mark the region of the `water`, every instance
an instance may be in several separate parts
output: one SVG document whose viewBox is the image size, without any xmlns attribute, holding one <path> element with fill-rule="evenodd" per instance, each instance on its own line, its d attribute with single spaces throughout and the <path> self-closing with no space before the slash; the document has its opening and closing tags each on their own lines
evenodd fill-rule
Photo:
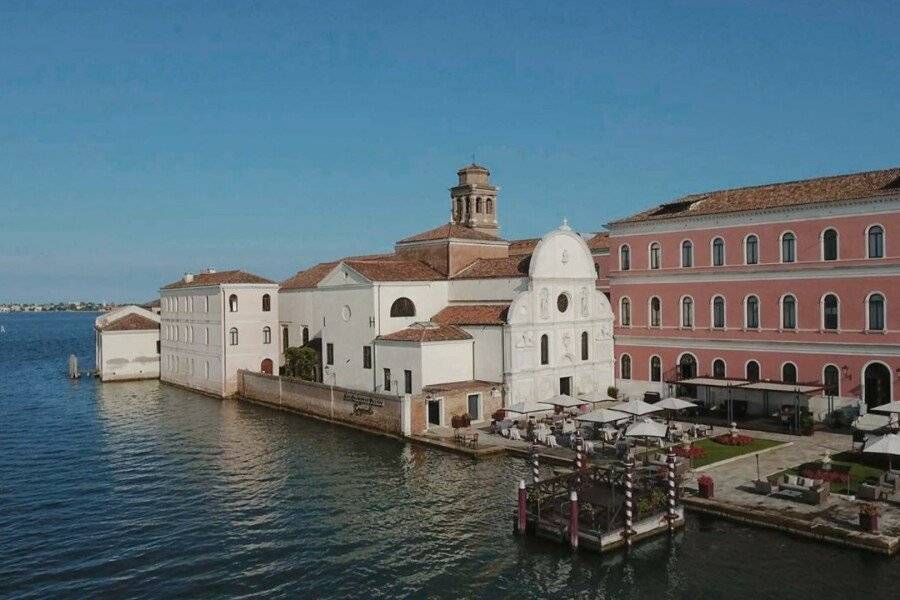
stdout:
<svg viewBox="0 0 900 600">
<path fill-rule="evenodd" d="M 510 514 L 514 501 L 514 482 L 525 470 L 520 460 L 499 459 L 480 462 L 321 423 L 253 405 L 207 398 L 149 382 L 110 384 L 65 380 L 66 357 L 75 352 L 83 369 L 93 366 L 92 314 L 0 315 L 0 452 L 0 598 L 354 598 L 358 597 L 487 598 L 792 598 L 895 597 L 900 578 L 897 560 L 813 543 L 771 532 L 690 516 L 685 532 L 638 546 L 630 557 L 571 553 L 562 546 L 512 535 Z"/>
</svg>

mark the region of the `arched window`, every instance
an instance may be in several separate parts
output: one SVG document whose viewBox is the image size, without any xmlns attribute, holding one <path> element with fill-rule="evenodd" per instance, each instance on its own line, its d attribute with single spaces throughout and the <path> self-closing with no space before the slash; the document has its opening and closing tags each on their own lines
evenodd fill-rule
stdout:
<svg viewBox="0 0 900 600">
<path fill-rule="evenodd" d="M 678 363 L 679 375 L 682 380 L 697 377 L 697 362 L 695 356 L 689 353 L 684 353 L 679 359 Z"/>
<path fill-rule="evenodd" d="M 749 329 L 755 329 L 759 328 L 759 301 L 757 297 L 753 295 L 747 297 L 746 302 L 746 321 L 745 326 Z"/>
<path fill-rule="evenodd" d="M 721 359 L 715 359 L 713 362 L 713 377 L 719 379 L 724 379 L 726 375 L 726 367 L 725 362 Z"/>
<path fill-rule="evenodd" d="M 630 270 L 630 249 L 628 245 L 622 245 L 620 248 L 620 270 L 625 271 Z"/>
<path fill-rule="evenodd" d="M 797 371 L 796 367 L 793 363 L 787 362 L 782 367 L 782 382 L 789 383 L 793 384 L 797 382 Z"/>
<path fill-rule="evenodd" d="M 826 330 L 837 330 L 839 327 L 839 305 L 837 296 L 833 294 L 827 294 L 823 299 L 823 328 Z"/>
<path fill-rule="evenodd" d="M 462 198 L 456 198 L 456 213 L 457 221 L 462 220 L 463 212 L 463 202 Z"/>
<path fill-rule="evenodd" d="M 404 297 L 400 297 L 394 301 L 389 312 L 391 317 L 415 317 L 416 312 L 414 303 L 408 298 Z"/>
<path fill-rule="evenodd" d="M 824 369 L 823 374 L 824 390 L 825 396 L 840 396 L 840 376 L 838 368 L 834 365 L 827 365 Z"/>
<path fill-rule="evenodd" d="M 884 258 L 884 229 L 879 225 L 874 225 L 869 227 L 867 235 L 867 242 L 868 258 Z"/>
<path fill-rule="evenodd" d="M 650 323 L 651 327 L 661 327 L 661 300 L 657 297 L 652 297 L 650 300 Z"/>
<path fill-rule="evenodd" d="M 756 235 L 748 235 L 745 241 L 745 264 L 750 265 L 758 264 L 759 260 L 758 245 L 759 247 L 758 238 Z"/>
<path fill-rule="evenodd" d="M 547 334 L 543 334 L 540 339 L 540 364 L 545 365 L 549 364 L 549 339 Z"/>
<path fill-rule="evenodd" d="M 790 232 L 785 232 L 781 238 L 781 259 L 783 263 L 791 263 L 796 261 L 796 238 L 794 234 Z"/>
<path fill-rule="evenodd" d="M 681 267 L 692 267 L 693 263 L 693 245 L 690 240 L 686 240 L 682 242 L 681 249 Z"/>
<path fill-rule="evenodd" d="M 264 294 L 262 297 L 262 312 L 271 312 L 271 299 L 269 294 Z"/>
<path fill-rule="evenodd" d="M 285 325 L 282 330 L 283 341 L 282 339 L 283 348 L 286 349 L 289 347 L 289 328 Z"/>
<path fill-rule="evenodd" d="M 263 328 L 263 343 L 266 344 L 271 344 L 272 339 L 272 335 L 271 328 L 267 326 Z"/>
<path fill-rule="evenodd" d="M 493 199 L 488 197 L 485 201 L 486 213 L 489 214 L 493 214 L 494 210 L 493 205 Z"/>
<path fill-rule="evenodd" d="M 661 382 L 661 359 L 657 356 L 652 356 L 650 360 L 650 377 L 651 381 L 656 382 Z"/>
<path fill-rule="evenodd" d="M 688 328 L 693 327 L 693 300 L 689 297 L 683 297 L 681 304 L 681 317 L 682 315 L 681 323 L 682 327 Z"/>
<path fill-rule="evenodd" d="M 713 328 L 725 328 L 725 299 L 721 296 L 716 296 L 713 300 Z"/>
<path fill-rule="evenodd" d="M 838 259 L 838 235 L 836 230 L 832 229 L 826 229 L 823 233 L 822 238 L 823 250 L 822 248 L 823 260 L 828 261 L 833 261 Z"/>
<path fill-rule="evenodd" d="M 622 354 L 620 362 L 620 378 L 626 380 L 631 379 L 631 357 L 627 354 Z"/>
<path fill-rule="evenodd" d="M 782 329 L 795 329 L 797 326 L 797 320 L 796 299 L 793 295 L 787 294 L 782 299 Z"/>
<path fill-rule="evenodd" d="M 229 297 L 229 312 L 238 312 L 238 299 L 236 294 L 231 294 Z"/>
<path fill-rule="evenodd" d="M 630 301 L 628 297 L 623 297 L 620 302 L 620 317 L 622 326 L 631 326 L 631 316 Z"/>
<path fill-rule="evenodd" d="M 302 343 L 304 346 L 308 345 L 309 341 L 309 331 L 308 327 L 303 327 L 302 332 Z"/>
<path fill-rule="evenodd" d="M 470 197 L 466 197 L 465 202 L 465 214 L 467 218 L 471 216 L 472 212 L 472 198 Z"/>
<path fill-rule="evenodd" d="M 649 259 L 650 269 L 659 269 L 661 264 L 661 245 L 657 242 L 652 242 L 649 248 Z"/>
<path fill-rule="evenodd" d="M 753 382 L 759 381 L 760 377 L 760 364 L 756 361 L 752 360 L 747 363 L 746 368 L 746 380 Z"/>
<path fill-rule="evenodd" d="M 722 238 L 715 238 L 712 243 L 712 262 L 713 266 L 723 266 L 725 263 L 725 246 Z"/>
<path fill-rule="evenodd" d="M 483 198 L 480 197 L 476 198 L 476 213 L 480 213 L 479 214 L 483 212 L 482 207 L 482 199 Z"/>
<path fill-rule="evenodd" d="M 589 336 L 587 331 L 581 333 L 581 360 L 589 360 Z"/>
<path fill-rule="evenodd" d="M 238 337 L 238 329 L 234 327 L 230 329 L 229 333 L 230 345 L 234 346 L 238 345 L 239 338 Z"/>
<path fill-rule="evenodd" d="M 885 301 L 883 296 L 878 293 L 872 293 L 867 300 L 868 314 L 868 329 L 872 331 L 881 331 L 885 329 Z"/>
</svg>

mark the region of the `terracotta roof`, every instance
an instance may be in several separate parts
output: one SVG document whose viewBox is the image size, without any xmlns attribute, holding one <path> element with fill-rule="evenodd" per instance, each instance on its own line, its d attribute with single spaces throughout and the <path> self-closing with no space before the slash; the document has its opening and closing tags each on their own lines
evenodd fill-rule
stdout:
<svg viewBox="0 0 900 600">
<path fill-rule="evenodd" d="M 666 219 L 697 215 L 737 212 L 807 204 L 824 203 L 900 193 L 900 167 L 890 169 L 747 187 L 723 190 L 691 195 L 655 207 L 613 223 L 624 223 Z"/>
<path fill-rule="evenodd" d="M 438 240 L 452 238 L 492 241 L 503 241 L 499 238 L 462 225 L 448 223 L 433 229 L 411 236 L 399 241 L 398 243 L 404 243 L 422 241 Z"/>
<path fill-rule="evenodd" d="M 432 318 L 433 322 L 442 324 L 457 325 L 502 325 L 506 323 L 509 304 L 479 304 L 477 305 L 462 305 L 448 306 L 443 309 Z"/>
<path fill-rule="evenodd" d="M 121 331 L 144 330 L 158 330 L 160 326 L 158 322 L 139 314 L 131 313 L 108 323 L 98 328 L 102 331 Z"/>
<path fill-rule="evenodd" d="M 454 279 L 504 278 L 511 277 L 524 277 L 528 275 L 531 255 L 515 255 L 507 258 L 488 258 L 478 259 L 452 277 Z"/>
<path fill-rule="evenodd" d="M 390 334 L 379 336 L 378 339 L 387 341 L 422 342 L 464 340 L 472 339 L 471 335 L 453 325 L 444 325 L 431 322 L 421 322 L 413 324 L 407 328 Z"/>
<path fill-rule="evenodd" d="M 361 260 L 376 260 L 393 257 L 393 254 L 372 254 L 349 257 L 339 260 L 320 263 L 308 269 L 298 272 L 294 275 L 281 283 L 281 289 L 303 289 L 316 287 L 321 280 L 335 267 L 343 260 L 348 261 L 352 260 L 356 261 Z"/>
<path fill-rule="evenodd" d="M 597 233 L 594 236 L 587 240 L 588 247 L 592 250 L 598 250 L 609 249 L 609 236 L 608 232 L 603 232 Z"/>
<path fill-rule="evenodd" d="M 510 242 L 509 249 L 509 256 L 518 255 L 532 254 L 538 242 L 540 242 L 541 238 L 532 238 L 528 239 L 514 240 Z"/>
<path fill-rule="evenodd" d="M 445 279 L 443 275 L 424 263 L 419 261 L 393 259 L 393 260 L 349 261 L 343 261 L 349 266 L 371 281 L 427 281 Z"/>
<path fill-rule="evenodd" d="M 232 270 L 209 273 L 202 273 L 194 274 L 192 282 L 186 282 L 182 279 L 169 284 L 163 287 L 163 289 L 172 289 L 212 285 L 227 284 L 270 284 L 275 282 L 259 276 L 239 270 Z"/>
</svg>

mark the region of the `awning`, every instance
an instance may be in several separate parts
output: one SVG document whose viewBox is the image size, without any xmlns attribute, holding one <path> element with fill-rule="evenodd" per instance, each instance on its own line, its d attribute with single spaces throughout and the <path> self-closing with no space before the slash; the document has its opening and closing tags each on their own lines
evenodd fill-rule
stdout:
<svg viewBox="0 0 900 600">
<path fill-rule="evenodd" d="M 818 391 L 823 390 L 824 386 L 791 384 L 771 382 L 755 382 L 741 387 L 741 389 L 746 389 L 764 391 L 809 394 Z"/>
</svg>

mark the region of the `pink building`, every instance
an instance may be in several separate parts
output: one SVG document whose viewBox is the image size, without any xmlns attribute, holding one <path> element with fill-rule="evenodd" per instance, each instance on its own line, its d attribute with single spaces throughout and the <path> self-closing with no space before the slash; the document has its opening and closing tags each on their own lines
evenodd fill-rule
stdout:
<svg viewBox="0 0 900 600">
<path fill-rule="evenodd" d="M 870 407 L 900 398 L 900 313 L 894 307 L 900 296 L 900 168 L 690 195 L 609 224 L 609 275 L 611 302 L 616 312 L 615 347 L 619 388 L 631 397 L 649 391 L 668 393 L 667 385 L 691 377 L 814 384 L 822 387 L 821 397 L 809 399 L 810 408 L 820 417 L 833 408 L 864 403 Z M 715 395 L 715 390 L 707 387 L 702 393 Z"/>
</svg>

